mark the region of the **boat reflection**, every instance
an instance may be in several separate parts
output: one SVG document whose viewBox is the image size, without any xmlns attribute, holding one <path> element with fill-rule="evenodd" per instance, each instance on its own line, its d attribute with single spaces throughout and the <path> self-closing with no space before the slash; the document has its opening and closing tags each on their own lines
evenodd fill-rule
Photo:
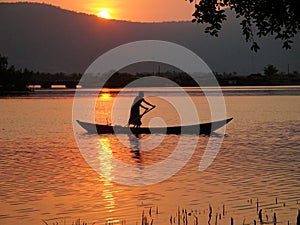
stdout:
<svg viewBox="0 0 300 225">
<path fill-rule="evenodd" d="M 115 202 L 115 198 L 113 194 L 116 191 L 111 191 L 115 188 L 113 188 L 113 182 L 112 184 L 113 177 L 112 173 L 113 169 L 112 161 L 113 155 L 110 143 L 110 140 L 107 138 L 100 138 L 99 141 L 99 145 L 98 150 L 99 148 L 99 154 L 98 158 L 100 162 L 100 168 L 102 173 L 104 177 L 102 180 L 104 185 L 104 189 L 102 191 L 102 196 L 106 203 L 105 207 L 109 212 L 113 212 L 116 205 Z"/>
<path fill-rule="evenodd" d="M 134 153 L 134 155 L 132 157 L 134 160 L 135 158 L 138 163 L 142 163 L 142 160 L 140 152 L 140 137 L 131 135 L 128 135 L 128 136 L 130 143 L 130 148 L 132 153 Z"/>
</svg>

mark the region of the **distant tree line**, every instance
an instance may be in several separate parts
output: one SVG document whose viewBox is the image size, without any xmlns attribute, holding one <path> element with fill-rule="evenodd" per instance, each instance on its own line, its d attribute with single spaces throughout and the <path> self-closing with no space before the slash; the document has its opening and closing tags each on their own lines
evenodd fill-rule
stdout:
<svg viewBox="0 0 300 225">
<path fill-rule="evenodd" d="M 240 75 L 235 72 L 229 73 L 222 73 L 214 72 L 215 77 L 221 86 L 238 85 L 242 86 L 253 85 L 300 85 L 300 75 L 298 71 L 289 72 L 287 73 L 281 72 L 273 65 L 269 65 L 264 68 L 263 73 L 259 73 L 247 75 Z M 165 78 L 174 82 L 180 86 L 198 86 L 195 80 L 192 79 L 189 75 L 184 72 L 174 71 L 166 71 L 164 72 L 160 72 L 154 73 L 148 72 L 132 74 L 128 73 L 115 72 L 105 84 L 104 86 L 114 88 L 123 87 L 131 83 L 136 80 L 144 77 L 155 76 L 159 76 Z M 97 87 L 98 82 L 96 76 L 90 75 L 89 80 L 90 80 L 89 87 Z M 153 86 L 153 84 L 146 81 L 143 83 L 140 82 L 137 84 L 145 86 Z M 162 86 L 166 86 L 170 85 L 170 82 L 156 84 Z"/>
<path fill-rule="evenodd" d="M 28 78 L 28 76 L 23 73 L 27 71 L 16 70 L 14 66 L 9 66 L 7 57 L 1 56 L 0 54 L 0 93 L 4 92 L 5 91 L 27 91 L 28 89 L 26 86 Z"/>
<path fill-rule="evenodd" d="M 260 73 L 252 74 L 244 76 L 239 75 L 238 76 L 236 72 L 230 73 L 215 73 L 216 77 L 218 81 L 221 86 L 231 85 L 242 86 L 252 86 L 257 85 L 255 86 L 266 85 L 264 86 L 273 85 L 300 85 L 300 74 L 298 71 L 286 72 L 288 73 L 281 72 L 273 65 L 269 65 L 264 68 L 263 73 L 263 74 Z"/>
<path fill-rule="evenodd" d="M 71 74 L 59 73 L 53 73 L 55 74 L 40 72 L 35 72 L 28 69 L 18 70 L 13 66 L 8 64 L 8 58 L 0 55 L 0 94 L 16 92 L 30 92 L 30 85 L 39 85 L 43 88 L 51 88 L 51 85 L 64 85 L 68 88 L 76 88 L 76 86 L 80 81 L 82 74 L 76 73 Z M 280 72 L 274 65 L 269 65 L 264 68 L 264 73 L 251 74 L 246 76 L 239 75 L 235 72 L 231 73 L 214 73 L 218 81 L 221 86 L 236 85 L 300 85 L 300 74 L 296 71 L 285 73 Z M 125 86 L 140 78 L 152 76 L 160 76 L 171 80 L 181 86 L 198 86 L 196 82 L 187 74 L 183 72 L 165 71 L 167 72 L 149 73 L 137 73 L 135 74 L 116 72 L 107 81 L 104 86 L 114 88 Z M 90 84 L 85 87 L 97 87 L 98 76 L 90 75 Z M 164 84 L 160 83 L 161 87 L 170 85 L 166 83 Z M 141 84 L 145 86 L 153 85 L 146 82 L 147 83 Z"/>
<path fill-rule="evenodd" d="M 159 76 L 167 79 L 172 81 L 180 86 L 197 86 L 197 84 L 190 76 L 183 72 L 165 71 L 167 72 L 152 73 L 148 72 L 132 74 L 128 73 L 121 73 L 117 72 L 112 75 L 108 80 L 105 85 L 107 87 L 123 87 L 138 79 L 151 76 Z M 139 80 L 138 85 L 148 86 L 150 86 L 156 85 L 152 83 L 149 83 L 149 81 L 145 80 L 144 82 Z M 165 82 L 167 83 L 160 83 L 156 84 L 158 86 L 170 86 L 170 82 Z"/>
<path fill-rule="evenodd" d="M 22 92 L 27 92 L 31 91 L 28 85 L 40 85 L 49 88 L 51 87 L 51 84 L 72 84 L 72 87 L 76 86 L 80 79 L 82 75 L 79 73 L 68 74 L 62 73 L 55 73 L 53 74 L 45 72 L 37 72 L 27 69 L 28 68 L 22 69 L 15 69 L 14 65 L 9 65 L 8 58 L 0 54 L 0 94 L 6 93 L 17 92 L 15 93 Z"/>
</svg>

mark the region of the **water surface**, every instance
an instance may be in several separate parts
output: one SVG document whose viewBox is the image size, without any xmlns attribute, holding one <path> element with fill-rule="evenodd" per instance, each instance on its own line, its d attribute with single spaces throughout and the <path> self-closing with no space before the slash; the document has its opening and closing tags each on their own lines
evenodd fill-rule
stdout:
<svg viewBox="0 0 300 225">
<path fill-rule="evenodd" d="M 127 224 L 135 224 L 140 221 L 142 210 L 148 215 L 148 209 L 152 207 L 154 224 L 168 224 L 170 216 L 175 216 L 179 206 L 197 213 L 202 225 L 207 223 L 209 204 L 213 207 L 212 223 L 215 223 L 215 215 L 222 212 L 225 204 L 225 212 L 218 224 L 229 224 L 232 216 L 237 224 L 250 223 L 257 219 L 256 204 L 257 198 L 265 219 L 271 221 L 274 211 L 281 224 L 295 223 L 300 201 L 300 154 L 299 150 L 300 136 L 300 97 L 297 88 L 273 88 L 270 93 L 267 89 L 241 91 L 233 87 L 225 96 L 228 117 L 234 117 L 233 121 L 227 126 L 226 135 L 219 153 L 209 168 L 202 173 L 197 169 L 209 138 L 205 136 L 200 137 L 194 154 L 188 164 L 174 176 L 163 182 L 153 185 L 141 187 L 133 187 L 120 185 L 101 176 L 92 169 L 84 160 L 74 138 L 72 126 L 72 107 L 73 97 L 72 93 L 59 94 L 47 91 L 33 96 L 0 99 L 0 213 L 0 224 L 20 224 L 25 225 L 44 224 L 42 220 L 70 224 L 79 217 L 89 223 L 104 224 L 108 220 L 116 222 L 126 220 Z M 140 139 L 123 135 L 120 141 L 115 135 L 88 135 L 82 130 L 78 136 L 99 147 L 98 156 L 107 178 L 114 169 L 109 162 L 112 157 L 131 165 L 139 165 L 142 172 L 144 167 L 161 161 L 171 154 L 180 137 L 175 135 L 161 137 L 145 135 Z M 180 117 L 171 111 L 172 105 L 148 92 L 147 100 L 159 106 L 143 119 L 146 125 L 153 117 L 161 116 L 167 124 L 176 124 Z M 96 122 L 106 123 L 111 113 L 111 108 L 115 99 L 114 95 L 102 95 L 97 105 Z M 200 121 L 209 121 L 210 115 L 205 97 L 191 89 L 192 98 L 199 110 Z M 152 146 L 148 139 L 162 140 L 159 146 Z M 189 141 L 191 137 L 182 137 L 187 149 L 191 147 Z M 116 118 L 109 121 L 115 123 L 123 122 L 122 118 Z M 134 97 L 133 93 L 125 97 L 129 99 Z M 154 214 L 157 206 L 159 214 Z M 176 94 L 170 94 L 177 98 Z"/>
</svg>

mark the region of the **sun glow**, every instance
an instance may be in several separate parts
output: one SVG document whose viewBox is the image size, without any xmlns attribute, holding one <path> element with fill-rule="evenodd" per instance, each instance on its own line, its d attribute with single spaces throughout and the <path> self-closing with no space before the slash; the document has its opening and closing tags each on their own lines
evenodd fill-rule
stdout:
<svg viewBox="0 0 300 225">
<path fill-rule="evenodd" d="M 108 19 L 112 18 L 111 17 L 109 11 L 107 9 L 103 9 L 98 13 L 98 17 Z"/>
</svg>

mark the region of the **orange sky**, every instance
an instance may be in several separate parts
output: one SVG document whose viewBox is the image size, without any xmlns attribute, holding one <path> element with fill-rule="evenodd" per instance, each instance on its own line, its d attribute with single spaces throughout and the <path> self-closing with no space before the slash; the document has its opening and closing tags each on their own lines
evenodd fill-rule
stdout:
<svg viewBox="0 0 300 225">
<path fill-rule="evenodd" d="M 106 8 L 110 13 L 112 18 L 126 20 L 144 22 L 176 21 L 183 20 L 191 20 L 191 15 L 194 8 L 193 4 L 190 4 L 189 1 L 183 0 L 148 0 L 144 1 L 140 0 L 92 0 L 33 0 L 32 2 L 42 2 L 58 6 L 62 8 L 90 14 L 98 14 L 101 9 Z M 0 2 L 15 2 L 15 0 L 0 0 Z M 27 2 L 31 2 L 31 0 L 27 0 Z"/>
</svg>

